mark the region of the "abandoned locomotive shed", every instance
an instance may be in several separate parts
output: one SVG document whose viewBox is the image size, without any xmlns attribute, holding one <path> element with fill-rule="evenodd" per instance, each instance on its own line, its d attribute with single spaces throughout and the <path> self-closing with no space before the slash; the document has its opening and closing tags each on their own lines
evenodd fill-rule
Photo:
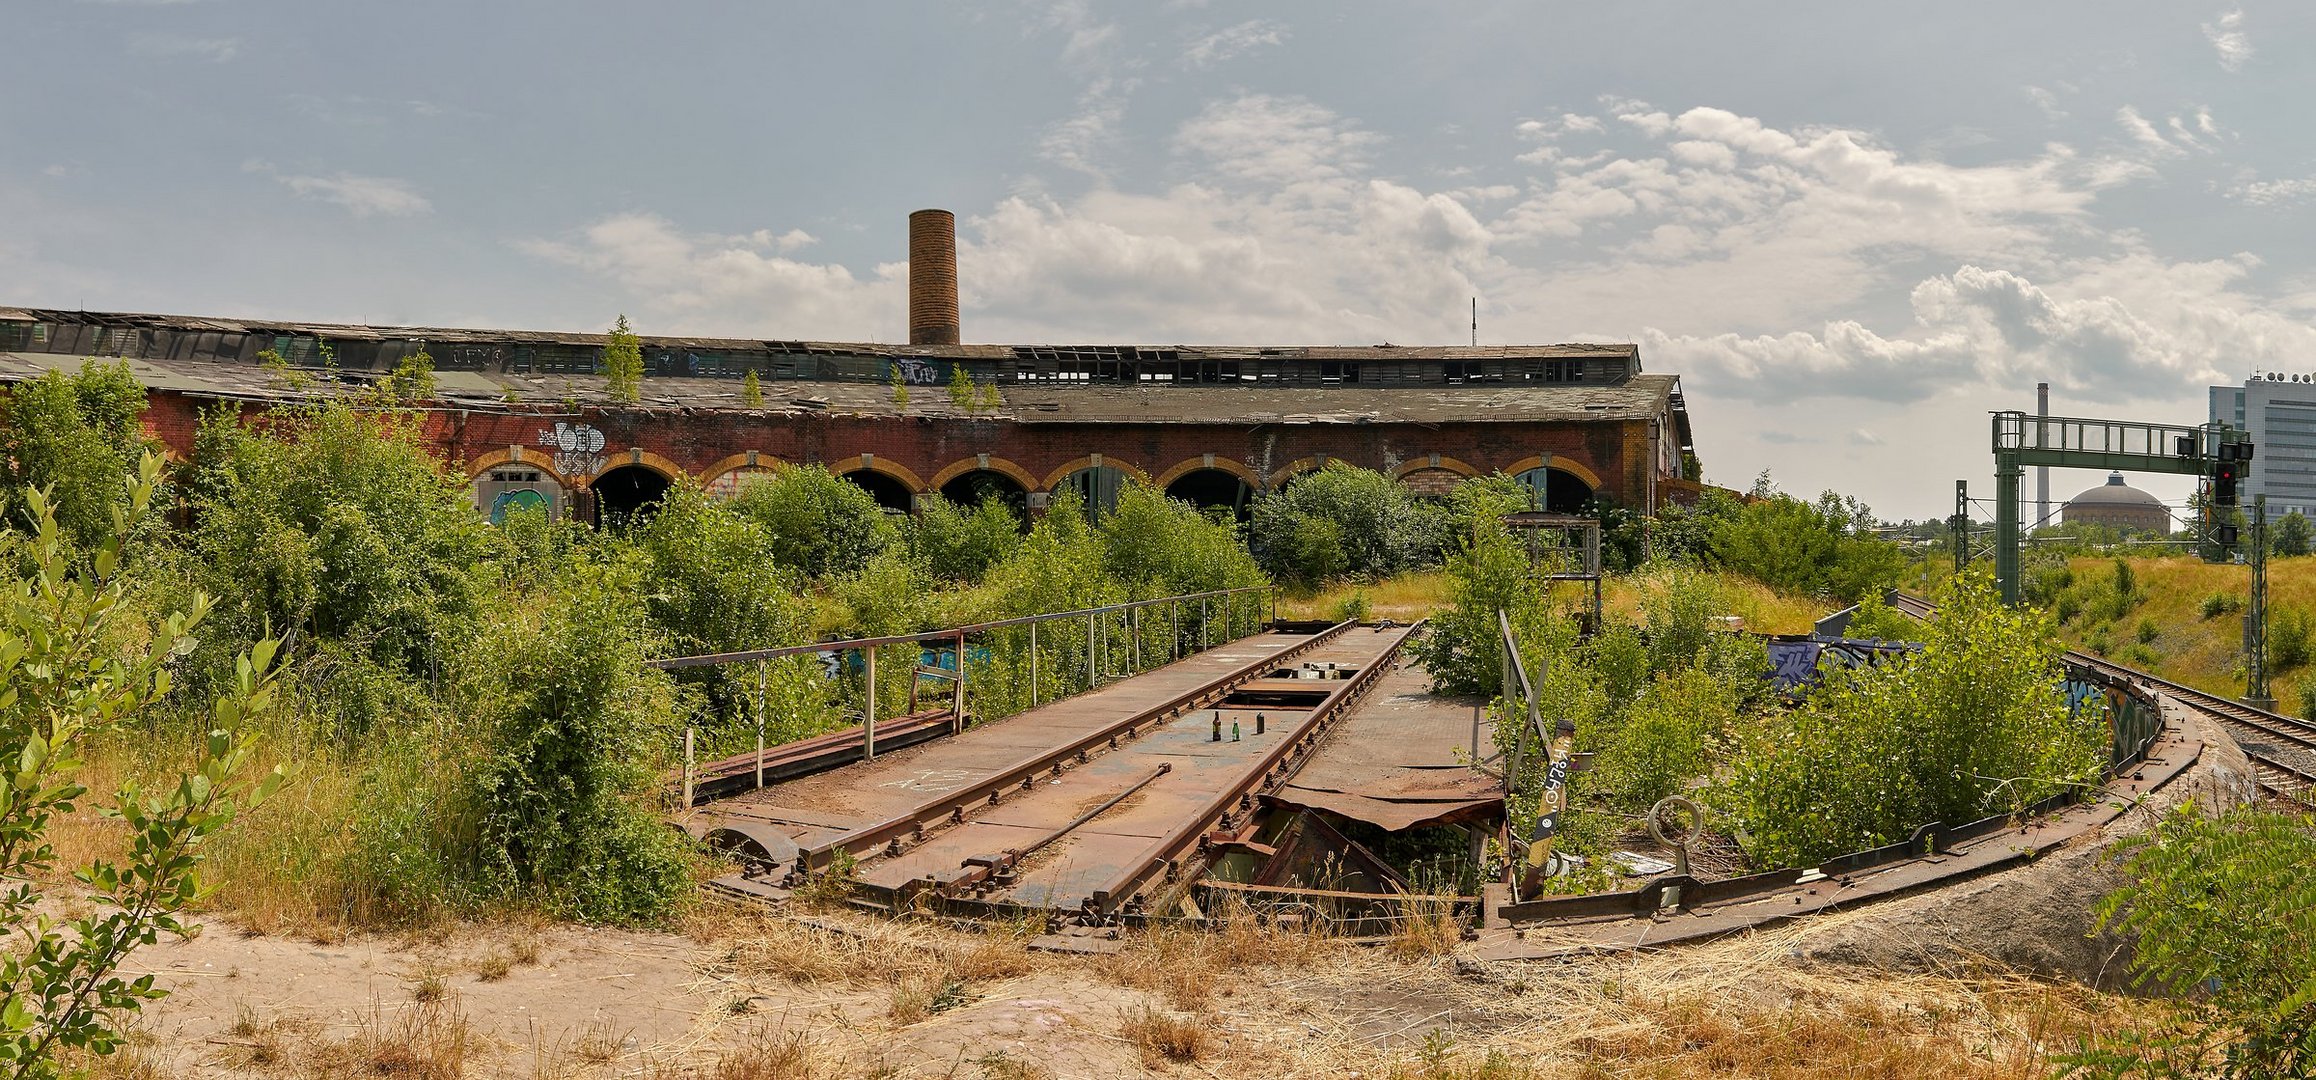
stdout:
<svg viewBox="0 0 2316 1080">
<path fill-rule="evenodd" d="M 1034 514 L 1067 491 L 1099 510 L 1130 480 L 1202 506 L 1244 509 L 1251 497 L 1335 460 L 1381 470 L 1421 493 L 1443 493 L 1463 478 L 1503 471 L 1531 487 L 1540 509 L 1573 512 L 1595 497 L 1648 514 L 1664 501 L 1692 502 L 1700 490 L 1689 418 L 1678 375 L 1644 372 L 1636 345 L 1434 346 L 991 345 L 960 342 L 953 222 L 944 211 L 912 215 L 910 344 L 642 336 L 644 370 L 637 401 L 614 399 L 600 373 L 606 335 L 0 308 L 0 381 L 18 381 L 94 359 L 123 359 L 149 392 L 148 429 L 177 455 L 189 455 L 201 410 L 358 394 L 420 351 L 430 357 L 437 386 L 422 408 L 426 440 L 472 478 L 478 507 L 495 516 L 518 504 L 592 522 L 640 512 L 683 479 L 722 494 L 782 464 L 820 464 L 864 487 L 888 509 L 904 513 L 935 497 L 967 502 L 994 495 Z M 760 389 L 760 403 L 745 397 L 749 375 Z"/>
</svg>

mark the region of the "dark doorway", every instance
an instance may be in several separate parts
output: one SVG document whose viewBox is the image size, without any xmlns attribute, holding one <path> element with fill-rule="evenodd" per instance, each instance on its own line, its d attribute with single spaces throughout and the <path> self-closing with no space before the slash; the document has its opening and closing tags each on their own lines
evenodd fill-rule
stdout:
<svg viewBox="0 0 2316 1080">
<path fill-rule="evenodd" d="M 975 469 L 955 477 L 941 487 L 940 494 L 951 502 L 963 507 L 972 508 L 987 500 L 994 498 L 1013 510 L 1017 515 L 1024 515 L 1026 510 L 1026 489 L 1006 473 L 985 469 Z"/>
<path fill-rule="evenodd" d="M 863 488 L 885 509 L 906 514 L 914 510 L 912 494 L 904 484 L 888 475 L 867 468 L 844 474 L 843 478 Z"/>
<path fill-rule="evenodd" d="M 1188 502 L 1202 510 L 1222 508 L 1239 518 L 1247 516 L 1252 492 L 1250 486 L 1239 477 L 1227 471 L 1214 468 L 1199 468 L 1183 474 L 1166 487 L 1165 494 L 1170 498 Z"/>
<path fill-rule="evenodd" d="M 621 527 L 645 520 L 654 513 L 671 485 L 669 479 L 649 466 L 630 464 L 611 469 L 595 479 L 591 487 L 596 496 L 601 526 Z"/>
<path fill-rule="evenodd" d="M 1529 491 L 1532 508 L 1552 513 L 1580 514 L 1595 494 L 1591 487 L 1575 475 L 1555 468 L 1545 467 L 1522 472 L 1515 478 Z"/>
</svg>

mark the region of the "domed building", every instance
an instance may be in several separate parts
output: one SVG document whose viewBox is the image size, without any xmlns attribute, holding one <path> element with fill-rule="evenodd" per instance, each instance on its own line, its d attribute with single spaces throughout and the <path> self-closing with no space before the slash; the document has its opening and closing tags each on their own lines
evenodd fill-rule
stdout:
<svg viewBox="0 0 2316 1080">
<path fill-rule="evenodd" d="M 2114 528 L 2167 534 L 2171 527 L 2170 512 L 2156 495 L 2129 486 L 2119 472 L 2111 473 L 2105 484 L 2085 490 L 2064 505 L 2062 516 L 2063 523 L 2089 523 Z"/>
</svg>

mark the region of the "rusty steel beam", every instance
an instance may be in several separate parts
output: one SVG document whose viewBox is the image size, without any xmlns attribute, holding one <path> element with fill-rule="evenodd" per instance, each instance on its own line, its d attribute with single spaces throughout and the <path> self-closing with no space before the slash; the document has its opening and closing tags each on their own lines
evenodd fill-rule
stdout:
<svg viewBox="0 0 2316 1080">
<path fill-rule="evenodd" d="M 1357 624 L 1345 622 L 1324 629 L 1290 648 L 1241 664 L 1215 679 L 1060 746 L 1046 749 L 996 772 L 984 780 L 928 800 L 903 813 L 851 831 L 804 851 L 797 861 L 797 870 L 808 874 L 831 866 L 838 851 L 858 856 L 874 848 L 964 821 L 967 810 L 998 804 L 1006 793 L 1020 788 L 1050 770 L 1139 736 L 1142 727 L 1169 719 L 1224 697 L 1244 682 L 1344 634 Z"/>
<path fill-rule="evenodd" d="M 1411 634 L 1402 637 L 1348 680 L 1331 680 L 1339 684 L 1328 697 L 1312 708 L 1289 736 L 1258 759 L 1259 768 L 1248 770 L 1246 779 L 1211 799 L 1201 810 L 1152 843 L 1130 866 L 1092 892 L 1088 914 L 1103 916 L 1115 914 L 1152 879 L 1165 875 L 1170 894 L 1185 890 L 1203 871 L 1205 841 L 1210 830 L 1227 827 L 1225 823 L 1252 794 L 1274 791 L 1288 783 L 1351 704 L 1363 696 L 1395 661 L 1399 650 Z M 1200 866 L 1193 872 L 1181 860 L 1192 857 Z"/>
</svg>

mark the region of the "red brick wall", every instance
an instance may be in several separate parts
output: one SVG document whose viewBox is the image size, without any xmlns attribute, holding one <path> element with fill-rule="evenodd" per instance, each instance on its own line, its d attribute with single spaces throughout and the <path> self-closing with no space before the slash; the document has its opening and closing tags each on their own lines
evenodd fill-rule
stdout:
<svg viewBox="0 0 2316 1080">
<path fill-rule="evenodd" d="M 1436 453 L 1487 474 L 1540 455 L 1572 460 L 1601 478 L 1603 492 L 1630 506 L 1647 498 L 1651 468 L 1647 422 L 1415 424 L 1267 424 L 1257 425 L 1016 423 L 1008 420 L 767 413 L 588 409 L 579 414 L 521 414 L 444 411 L 429 414 L 425 430 L 450 462 L 464 468 L 488 454 L 521 445 L 526 460 L 551 464 L 556 450 L 541 441 L 559 423 L 588 425 L 602 432 L 601 468 L 625 464 L 636 448 L 695 477 L 733 456 L 755 450 L 764 462 L 833 462 L 871 453 L 879 462 L 902 466 L 929 484 L 943 468 L 985 453 L 1019 467 L 1042 482 L 1062 466 L 1099 452 L 1109 464 L 1130 465 L 1153 478 L 1209 452 L 1267 478 L 1302 460 L 1336 458 L 1376 470 L 1407 462 L 1420 469 Z M 189 453 L 200 402 L 165 390 L 153 394 L 145 425 L 179 454 Z"/>
</svg>

